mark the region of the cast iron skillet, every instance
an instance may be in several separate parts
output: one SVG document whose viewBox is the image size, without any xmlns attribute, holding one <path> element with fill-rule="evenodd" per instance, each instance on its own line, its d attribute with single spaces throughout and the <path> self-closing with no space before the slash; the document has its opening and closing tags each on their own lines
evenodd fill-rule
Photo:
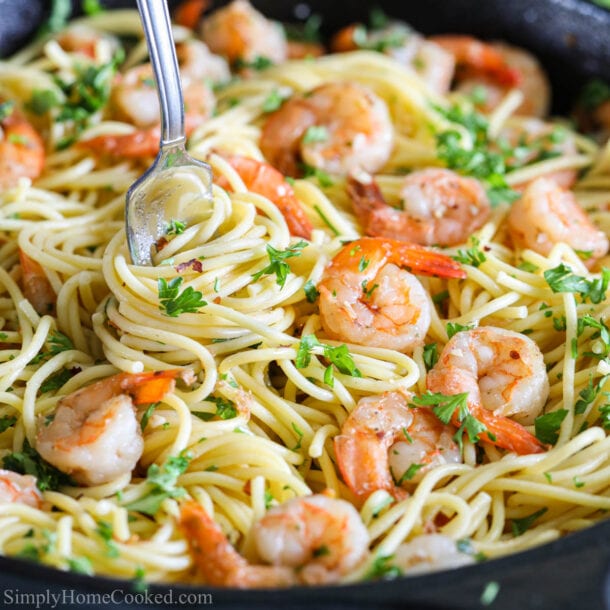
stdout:
<svg viewBox="0 0 610 610">
<path fill-rule="evenodd" d="M 124 608 L 176 605 L 180 593 L 211 592 L 216 607 L 264 609 L 272 607 L 302 609 L 316 608 L 351 609 L 367 608 L 441 610 L 483 608 L 482 595 L 490 583 L 497 583 L 499 590 L 490 607 L 496 610 L 582 610 L 610 609 L 610 520 L 594 527 L 532 550 L 481 564 L 444 572 L 389 581 L 337 587 L 300 588 L 266 591 L 246 591 L 154 585 Z M 544 63 L 553 83 L 556 110 L 568 109 L 583 82 L 594 76 L 610 81 L 610 13 L 580 0 L 423 0 L 397 2 L 378 0 L 374 3 L 391 15 L 403 18 L 425 33 L 446 32 L 467 32 L 486 38 L 500 38 L 531 49 Z M 120 606 L 125 594 L 134 592 L 130 583 L 99 577 L 88 577 L 56 570 L 10 558 L 0 558 L 0 580 L 4 605 L 15 601 L 17 592 L 61 595 L 59 607 L 69 605 L 86 606 L 78 594 L 115 592 L 110 602 Z M 0 53 L 5 54 L 18 48 L 34 33 L 48 10 L 48 3 L 41 0 L 0 0 Z M 372 2 L 346 0 L 311 0 L 307 3 L 313 11 L 323 16 L 325 29 L 330 32 L 352 20 L 366 21 Z M 303 16 L 303 3 L 284 0 L 254 0 L 254 4 L 267 15 L 286 22 Z M 105 0 L 104 5 L 114 7 L 132 5 L 128 0 Z M 89 598 L 91 607 L 99 607 L 94 598 Z"/>
</svg>

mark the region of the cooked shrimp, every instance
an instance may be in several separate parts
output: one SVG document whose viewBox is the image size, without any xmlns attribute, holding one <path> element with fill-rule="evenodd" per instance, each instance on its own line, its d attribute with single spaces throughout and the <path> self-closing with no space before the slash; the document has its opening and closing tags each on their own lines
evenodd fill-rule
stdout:
<svg viewBox="0 0 610 610">
<path fill-rule="evenodd" d="M 252 536 L 260 559 L 272 565 L 250 565 L 229 543 L 217 525 L 199 504 L 192 502 L 182 505 L 180 525 L 188 541 L 198 570 L 208 585 L 243 587 L 271 587 L 295 584 L 320 584 L 336 582 L 358 566 L 368 555 L 369 534 L 356 509 L 346 501 L 332 498 L 322 494 L 297 498 L 269 510 L 252 528 Z"/>
<path fill-rule="evenodd" d="M 347 189 L 355 212 L 367 235 L 392 238 L 424 245 L 450 246 L 466 242 L 472 233 L 483 225 L 490 216 L 491 206 L 482 184 L 475 179 L 461 176 L 451 170 L 431 168 L 414 172 L 406 177 L 400 192 L 402 209 L 398 209 L 387 204 L 373 178 L 362 172 L 353 172 L 347 179 Z"/>
<path fill-rule="evenodd" d="M 23 475 L 7 470 L 0 469 L 0 503 L 21 503 L 36 508 L 40 507 L 42 500 L 42 496 L 36 485 L 36 477 L 29 475 Z"/>
<path fill-rule="evenodd" d="M 49 424 L 46 416 L 38 420 L 37 449 L 43 458 L 73 478 L 77 483 L 87 486 L 103 484 L 133 470 L 143 451 L 143 441 L 139 423 L 135 414 L 134 405 L 157 402 L 166 394 L 172 391 L 177 377 L 190 381 L 189 373 L 178 369 L 135 374 L 121 373 L 94 383 L 61 399 Z"/>
<path fill-rule="evenodd" d="M 291 235 L 310 239 L 313 227 L 297 198 L 292 187 L 280 172 L 268 164 L 254 159 L 237 155 L 224 155 L 223 157 L 238 173 L 248 189 L 270 199 L 278 208 L 286 220 Z M 215 182 L 224 188 L 228 188 L 228 181 L 223 177 L 217 177 Z"/>
<path fill-rule="evenodd" d="M 132 158 L 150 157 L 156 155 L 159 149 L 160 129 L 159 122 L 160 108 L 151 64 L 144 64 L 136 67 L 117 77 L 117 81 L 111 92 L 110 103 L 110 111 L 114 118 L 130 123 L 139 128 L 128 134 L 106 134 L 78 142 L 78 146 L 99 154 Z M 189 40 L 177 46 L 177 54 L 179 59 L 185 110 L 185 131 L 187 136 L 212 114 L 215 104 L 215 98 L 209 82 L 221 82 L 228 79 L 230 75 L 226 62 L 221 58 L 211 54 L 204 43 L 194 40 Z"/>
<path fill-rule="evenodd" d="M 281 63 L 286 59 L 287 53 L 286 39 L 283 29 L 279 24 L 266 18 L 259 12 L 246 0 L 234 0 L 230 4 L 218 9 L 204 19 L 201 26 L 200 33 L 202 39 L 214 53 L 224 56 L 233 64 L 240 61 L 251 62 L 262 57 L 269 59 L 274 63 Z"/>
<path fill-rule="evenodd" d="M 118 75 L 112 88 L 109 101 L 111 115 L 119 120 L 128 122 L 140 128 L 149 127 L 159 122 L 159 104 L 152 67 L 149 63 L 134 67 L 123 74 Z"/>
<path fill-rule="evenodd" d="M 215 84 L 220 84 L 230 80 L 231 74 L 229 66 L 225 58 L 212 52 L 206 44 L 199 40 L 189 39 L 177 45 L 176 49 L 183 86 L 188 89 L 193 81 L 208 80 Z"/>
<path fill-rule="evenodd" d="M 56 35 L 55 39 L 64 51 L 81 55 L 89 60 L 96 59 L 101 63 L 106 63 L 110 61 L 113 55 L 120 46 L 118 39 L 110 34 L 96 30 L 85 25 L 80 24 L 72 25 Z"/>
<path fill-rule="evenodd" d="M 427 374 L 427 386 L 430 391 L 448 395 L 468 393 L 467 408 L 473 416 L 486 426 L 488 433 L 481 433 L 481 440 L 520 454 L 534 453 L 544 451 L 544 445 L 522 427 L 533 423 L 536 417 L 541 414 L 549 392 L 549 385 L 542 353 L 536 344 L 528 337 L 519 333 L 500 328 L 487 326 L 456 333 L 445 346 L 436 365 Z M 459 425 L 457 408 L 452 423 Z"/>
<path fill-rule="evenodd" d="M 143 129 L 139 129 L 127 134 L 105 134 L 77 142 L 77 147 L 89 150 L 95 154 L 102 155 L 116 156 L 125 158 L 138 159 L 154 156 L 159 152 L 161 129 L 159 125 Z M 203 122 L 204 117 L 198 116 L 191 116 L 185 114 L 185 133 L 187 137 Z"/>
<path fill-rule="evenodd" d="M 438 465 L 453 462 L 461 462 L 460 452 L 452 437 L 454 430 L 449 426 L 444 425 L 428 408 L 409 408 L 407 397 L 397 392 L 388 392 L 380 396 L 362 398 L 343 424 L 340 435 L 335 437 L 334 444 L 338 467 L 346 484 L 359 499 L 363 500 L 378 489 L 384 489 L 398 497 L 404 497 L 405 493 L 401 486 L 419 481 L 426 472 Z"/>
<path fill-rule="evenodd" d="M 392 565 L 396 566 L 407 575 L 412 575 L 446 569 L 450 569 L 474 563 L 473 556 L 459 551 L 455 541 L 447 536 L 440 534 L 426 534 L 418 536 L 406 543 L 401 544 L 396 550 L 392 559 Z"/>
<path fill-rule="evenodd" d="M 318 286 L 320 294 L 319 303 L 321 322 L 327 334 L 332 338 L 348 342 L 409 352 L 424 340 L 431 318 L 429 297 L 417 278 L 408 271 L 450 278 L 464 278 L 465 274 L 460 265 L 447 256 L 416 245 L 389 239 L 373 238 L 361 238 L 344 246 L 327 267 Z"/>
<path fill-rule="evenodd" d="M 491 111 L 511 88 L 516 88 L 523 92 L 524 98 L 522 103 L 515 112 L 522 115 L 545 116 L 548 112 L 550 100 L 550 84 L 538 61 L 528 52 L 523 49 L 500 43 L 485 43 L 469 36 L 455 35 L 440 35 L 429 38 L 454 55 L 457 66 L 455 78 L 458 90 L 469 93 L 475 88 L 483 88 L 485 95 L 481 109 Z"/>
<path fill-rule="evenodd" d="M 455 60 L 452 54 L 444 49 L 439 45 L 425 38 L 413 30 L 405 23 L 398 21 L 392 21 L 383 27 L 374 29 L 368 29 L 361 24 L 352 24 L 338 31 L 331 40 L 331 49 L 335 52 L 344 52 L 359 49 L 377 50 L 393 58 L 403 65 L 413 70 L 435 91 L 440 94 L 444 94 L 449 90 L 455 67 Z"/>
<path fill-rule="evenodd" d="M 19 249 L 19 257 L 22 275 L 21 280 L 22 288 L 24 295 L 32 305 L 39 315 L 55 315 L 56 301 L 57 297 L 41 265 Z"/>
<path fill-rule="evenodd" d="M 508 218 L 509 232 L 513 241 L 518 247 L 531 249 L 543 255 L 548 255 L 554 245 L 560 242 L 568 243 L 574 250 L 587 255 L 587 265 L 592 264 L 607 253 L 609 246 L 608 237 L 593 224 L 576 200 L 572 192 L 561 188 L 552 180 L 542 177 L 530 183 L 524 191 L 522 197 L 512 205 Z"/>
<path fill-rule="evenodd" d="M 367 87 L 352 82 L 335 82 L 322 84 L 306 94 L 290 98 L 277 110 L 269 116 L 263 126 L 260 142 L 261 150 L 269 162 L 285 175 L 299 176 L 299 162 L 330 173 L 344 175 L 357 168 L 374 173 L 385 164 L 391 153 L 393 145 L 393 129 L 387 106 L 383 100 Z M 311 128 L 316 128 L 316 133 L 311 132 Z"/>
<path fill-rule="evenodd" d="M 0 190 L 7 189 L 16 185 L 21 177 L 26 177 L 34 180 L 41 174 L 45 163 L 45 150 L 42 138 L 11 101 L 4 101 L 0 99 Z"/>
<path fill-rule="evenodd" d="M 212 54 L 204 43 L 196 40 L 189 40 L 176 46 L 180 69 L 186 114 L 192 117 L 197 116 L 207 118 L 214 108 L 214 98 L 209 83 L 223 82 L 230 78 L 230 72 L 225 60 Z M 113 116 L 141 128 L 149 127 L 158 124 L 160 111 L 153 71 L 151 64 L 144 64 L 135 67 L 118 76 L 111 92 L 110 107 Z"/>
</svg>

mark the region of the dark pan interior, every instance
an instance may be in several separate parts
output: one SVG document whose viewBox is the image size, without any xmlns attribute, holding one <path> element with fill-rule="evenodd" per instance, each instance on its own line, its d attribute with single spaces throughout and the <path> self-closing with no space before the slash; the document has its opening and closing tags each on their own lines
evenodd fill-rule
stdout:
<svg viewBox="0 0 610 610">
<path fill-rule="evenodd" d="M 430 575 L 340 587 L 262 591 L 221 590 L 209 588 L 195 589 L 179 586 L 150 586 L 147 595 L 140 595 L 124 608 L 163 607 L 178 603 L 178 595 L 198 592 L 212 593 L 214 606 L 236 608 L 321 608 L 348 609 L 370 608 L 439 610 L 482 608 L 481 596 L 490 581 L 499 584 L 499 592 L 491 607 L 495 610 L 535 609 L 540 610 L 610 610 L 610 520 L 594 527 L 529 551 L 478 565 Z M 283 21 L 294 21 L 308 11 L 322 15 L 324 31 L 330 32 L 352 21 L 366 21 L 372 5 L 382 7 L 387 14 L 404 19 L 424 33 L 463 32 L 489 39 L 503 39 L 532 50 L 543 62 L 552 80 L 556 111 L 567 111 L 585 81 L 596 76 L 610 82 L 610 12 L 581 0 L 449 0 L 403 1 L 310 0 L 306 3 L 283 0 L 254 0 L 254 4 L 267 15 Z M 127 593 L 133 593 L 128 583 L 99 577 L 92 578 L 63 572 L 9 558 L 0 558 L 0 580 L 4 603 L 11 602 L 6 592 L 25 592 L 61 595 L 59 607 L 69 605 L 79 594 L 120 592 L 109 598 L 112 606 L 120 606 Z M 17 49 L 33 36 L 49 9 L 50 2 L 41 0 L 0 0 L 0 55 L 4 56 Z M 102 3 L 108 7 L 131 6 L 135 3 L 124 0 L 107 0 Z M 99 607 L 81 597 L 77 607 Z M 195 598 L 183 598 L 183 606 L 191 606 Z M 73 1 L 77 13 L 81 2 Z"/>
</svg>

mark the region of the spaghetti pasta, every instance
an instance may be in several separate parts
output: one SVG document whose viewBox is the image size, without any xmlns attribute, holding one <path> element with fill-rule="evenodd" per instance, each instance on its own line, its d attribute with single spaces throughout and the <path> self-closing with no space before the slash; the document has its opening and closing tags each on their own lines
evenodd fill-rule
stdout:
<svg viewBox="0 0 610 610">
<path fill-rule="evenodd" d="M 486 119 L 484 150 L 495 155 L 504 147 L 525 160 L 509 165 L 499 188 L 497 170 L 475 176 L 491 191 L 498 186 L 501 201 L 465 243 L 450 244 L 441 251 L 457 261 L 464 278 L 419 277 L 430 313 L 429 327 L 406 354 L 375 344 L 342 341 L 321 314 L 318 292 L 337 253 L 365 233 L 345 188 L 348 176 L 306 166 L 307 177 L 288 178 L 295 198 L 313 227 L 310 240 L 295 239 L 272 191 L 256 192 L 227 159 L 234 154 L 266 162 L 260 142 L 268 117 L 290 99 L 301 99 L 305 108 L 311 91 L 326 83 L 357 83 L 386 105 L 392 128 L 390 154 L 374 178 L 388 206 L 400 207 L 404 173 L 456 163 L 451 154 L 480 152 L 483 117 L 464 94 L 438 92 L 417 71 L 386 54 L 366 49 L 277 63 L 214 86 L 215 114 L 200 118 L 189 139 L 190 154 L 208 162 L 227 187 L 213 186 L 213 200 L 200 202 L 201 221 L 188 224 L 175 217 L 149 268 L 130 263 L 123 224 L 124 195 L 151 157 L 149 152 L 127 158 L 91 148 L 86 142 L 133 137 L 138 128 L 118 119 L 111 92 L 122 83 L 113 57 L 126 36 L 137 40 L 118 69 L 126 72 L 146 59 L 135 13 L 109 12 L 79 20 L 93 45 L 88 51 L 66 45 L 71 29 L 30 46 L 0 65 L 0 95 L 20 107 L 45 140 L 46 160 L 40 177 L 19 177 L 0 193 L 0 449 L 5 469 L 36 475 L 42 496 L 36 507 L 19 501 L 19 488 L 10 497 L 0 485 L 0 552 L 37 560 L 60 569 L 168 582 L 196 582 L 198 577 L 179 516 L 186 497 L 195 501 L 251 563 L 260 562 L 252 526 L 296 498 L 324 492 L 354 505 L 370 540 L 361 561 L 329 579 L 346 582 L 379 575 L 380 557 L 388 567 L 404 543 L 436 531 L 489 558 L 517 552 L 599 522 L 610 507 L 609 329 L 607 325 L 608 256 L 588 261 L 587 253 L 558 242 L 546 253 L 513 247 L 506 221 L 511 197 L 534 179 L 570 172 L 576 200 L 604 233 L 610 232 L 610 147 L 597 145 L 562 124 L 546 123 L 537 137 L 524 140 L 531 118 L 515 115 L 525 94 L 510 90 Z M 392 489 L 377 488 L 362 496 L 352 488 L 338 465 L 336 438 L 362 399 L 395 393 L 410 400 L 428 396 L 427 376 L 452 334 L 488 326 L 516 332 L 539 348 L 550 388 L 542 411 L 520 428 L 543 449 L 522 456 L 481 440 L 492 428 L 468 435 L 454 421 L 444 420 L 461 446 L 461 463 L 442 463 L 419 474 L 395 473 Z M 178 369 L 192 371 L 196 378 L 134 409 L 144 446 L 136 468 L 87 487 L 41 459 L 37 450 L 67 396 L 121 372 L 130 375 Z M 398 277 L 398 268 L 383 286 L 355 286 L 369 298 L 380 298 Z M 320 146 L 335 132 L 314 122 Z M 53 315 L 40 289 L 45 284 L 55 296 Z M 176 27 L 177 43 L 193 39 L 189 29 Z M 312 558 L 335 552 L 312 544 Z M 94 456 L 101 470 L 107 453 Z M 352 315 L 340 304 L 337 316 Z M 367 458 L 360 446 L 353 459 Z M 39 263 L 29 272 L 23 260 Z M 344 279 L 357 271 L 342 269 Z"/>
</svg>

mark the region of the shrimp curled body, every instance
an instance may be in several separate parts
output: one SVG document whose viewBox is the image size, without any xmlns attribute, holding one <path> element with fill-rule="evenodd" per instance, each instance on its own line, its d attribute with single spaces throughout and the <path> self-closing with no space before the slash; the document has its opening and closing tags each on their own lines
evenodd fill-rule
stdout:
<svg viewBox="0 0 610 610">
<path fill-rule="evenodd" d="M 240 61 L 251 62 L 263 57 L 275 63 L 284 62 L 287 56 L 287 43 L 283 28 L 278 24 L 268 19 L 258 11 L 246 0 L 233 0 L 231 3 L 215 11 L 203 20 L 200 31 L 201 38 L 210 48 L 213 52 L 225 57 L 233 64 Z"/>
<path fill-rule="evenodd" d="M 535 418 L 541 413 L 549 393 L 549 384 L 542 353 L 538 347 L 529 337 L 513 331 L 487 326 L 460 332 L 454 335 L 445 346 L 436 364 L 427 374 L 427 386 L 430 391 L 450 395 L 468 393 L 467 405 L 470 413 L 487 427 L 490 434 L 482 434 L 481 439 L 508 450 L 523 454 L 543 451 L 543 445 L 522 426 L 534 423 Z M 453 423 L 459 425 L 455 411 Z"/>
<path fill-rule="evenodd" d="M 352 201 L 354 210 L 367 235 L 392 238 L 424 245 L 450 246 L 465 243 L 472 233 L 486 222 L 491 212 L 490 202 L 481 183 L 473 178 L 468 178 L 446 169 L 427 169 L 414 172 L 405 178 L 400 192 L 402 209 L 397 209 L 387 204 L 373 179 L 361 173 L 349 175 L 347 183 L 347 191 Z"/>
<path fill-rule="evenodd" d="M 397 392 L 388 392 L 380 396 L 362 398 L 343 424 L 340 434 L 334 440 L 337 462 L 345 482 L 361 501 L 375 491 L 383 488 L 397 497 L 404 497 L 405 491 L 399 485 L 417 483 L 425 473 L 436 466 L 447 463 L 461 462 L 460 452 L 452 437 L 454 430 L 441 422 L 429 409 L 408 407 L 406 396 Z"/>
<path fill-rule="evenodd" d="M 285 175 L 296 176 L 300 173 L 299 162 L 332 174 L 345 175 L 357 168 L 376 173 L 386 162 L 392 152 L 394 133 L 389 111 L 384 101 L 368 87 L 350 82 L 323 83 L 305 95 L 292 97 L 267 118 L 263 126 L 260 142 L 261 149 L 267 160 Z M 317 134 L 314 138 L 311 128 L 317 128 Z"/>
<path fill-rule="evenodd" d="M 44 459 L 72 477 L 77 483 L 87 486 L 103 484 L 133 470 L 143 451 L 143 441 L 139 423 L 135 414 L 134 405 L 156 402 L 173 389 L 175 377 L 187 374 L 178 370 L 169 370 L 136 374 L 121 373 L 94 383 L 61 399 L 50 423 L 46 422 L 44 417 L 39 419 L 36 448 Z"/>
<path fill-rule="evenodd" d="M 561 242 L 566 243 L 576 250 L 589 254 L 587 262 L 592 263 L 606 254 L 609 247 L 608 237 L 593 224 L 576 200 L 572 192 L 563 189 L 552 180 L 545 178 L 540 178 L 527 185 L 522 197 L 513 204 L 508 219 L 509 232 L 516 245 L 523 248 L 528 248 L 547 256 L 555 244 Z"/>
<path fill-rule="evenodd" d="M 369 535 L 356 509 L 348 502 L 319 494 L 308 497 L 297 498 L 271 509 L 253 526 L 252 533 L 258 555 L 268 564 L 252 565 L 232 547 L 219 527 L 200 505 L 193 502 L 185 503 L 181 508 L 180 526 L 188 541 L 198 571 L 209 585 L 244 587 L 288 586 L 299 583 L 316 584 L 335 582 L 351 571 L 365 559 L 368 553 Z"/>
<path fill-rule="evenodd" d="M 423 340 L 430 324 L 431 314 L 429 299 L 421 283 L 408 269 L 416 273 L 458 278 L 466 277 L 460 265 L 447 256 L 415 245 L 390 239 L 362 238 L 344 246 L 327 267 L 318 286 L 320 294 L 319 304 L 321 321 L 325 331 L 332 338 L 348 342 L 409 352 Z"/>
</svg>

